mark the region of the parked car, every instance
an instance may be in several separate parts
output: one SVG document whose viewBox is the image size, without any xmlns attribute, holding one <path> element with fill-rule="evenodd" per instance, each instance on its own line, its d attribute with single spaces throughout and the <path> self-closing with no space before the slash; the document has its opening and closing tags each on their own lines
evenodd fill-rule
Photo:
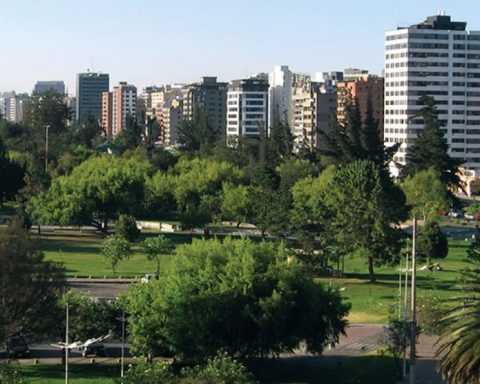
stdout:
<svg viewBox="0 0 480 384">
<path fill-rule="evenodd" d="M 6 353 L 7 357 L 24 358 L 28 357 L 30 354 L 30 350 L 25 340 L 22 336 L 16 336 L 9 338 L 6 342 Z"/>
</svg>

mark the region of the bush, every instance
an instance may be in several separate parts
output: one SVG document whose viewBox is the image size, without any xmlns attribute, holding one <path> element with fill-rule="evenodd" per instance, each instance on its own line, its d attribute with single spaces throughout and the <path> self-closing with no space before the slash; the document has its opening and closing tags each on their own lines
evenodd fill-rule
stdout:
<svg viewBox="0 0 480 384">
<path fill-rule="evenodd" d="M 136 224 L 136 221 L 134 217 L 130 215 L 124 215 L 120 215 L 115 227 L 115 233 L 121 236 L 130 242 L 135 242 L 139 237 L 141 233 Z"/>
<path fill-rule="evenodd" d="M 418 297 L 417 308 L 417 322 L 423 333 L 427 335 L 440 335 L 442 328 L 440 320 L 443 318 L 446 312 L 445 304 L 445 300 L 443 300 L 439 297 L 432 294 L 424 294 Z"/>
<path fill-rule="evenodd" d="M 163 361 L 157 361 L 152 363 L 145 363 L 143 362 L 136 365 L 130 365 L 124 377 L 124 384 L 156 384 L 160 383 L 165 384 L 172 384 L 178 382 L 172 372 L 171 363 Z"/>
</svg>

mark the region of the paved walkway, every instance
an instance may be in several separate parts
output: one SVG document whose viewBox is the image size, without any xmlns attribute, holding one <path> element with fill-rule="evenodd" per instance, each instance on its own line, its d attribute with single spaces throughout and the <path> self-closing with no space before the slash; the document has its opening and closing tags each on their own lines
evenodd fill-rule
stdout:
<svg viewBox="0 0 480 384">
<path fill-rule="evenodd" d="M 447 382 L 443 380 L 441 376 L 436 369 L 438 360 L 435 356 L 435 352 L 436 348 L 435 343 L 437 341 L 437 337 L 432 337 L 421 335 L 417 346 L 417 355 L 416 384 L 447 384 Z M 408 375 L 405 379 L 398 384 L 409 383 Z"/>
</svg>

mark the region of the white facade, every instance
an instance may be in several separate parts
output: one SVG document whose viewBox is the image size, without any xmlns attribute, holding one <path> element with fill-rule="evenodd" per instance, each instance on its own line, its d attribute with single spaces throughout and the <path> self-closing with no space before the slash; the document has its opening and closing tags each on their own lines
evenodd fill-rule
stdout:
<svg viewBox="0 0 480 384">
<path fill-rule="evenodd" d="M 449 146 L 449 153 L 452 157 L 461 159 L 467 168 L 480 169 L 480 31 L 467 31 L 465 22 L 452 22 L 449 16 L 440 15 L 429 17 L 424 23 L 391 31 L 386 33 L 385 88 L 385 115 L 384 134 L 386 145 L 401 143 L 401 147 L 393 159 L 400 164 L 405 164 L 406 149 L 415 142 L 417 135 L 423 128 L 423 120 L 414 116 L 420 107 L 415 104 L 421 95 L 429 95 L 434 97 L 439 115 Z M 392 169 L 394 174 L 398 170 Z"/>
<path fill-rule="evenodd" d="M 280 66 L 275 66 L 273 72 L 269 73 L 268 77 L 269 87 L 269 120 L 271 126 L 276 118 L 280 119 L 280 121 L 291 124 L 293 120 L 292 105 L 292 95 L 293 73 L 289 70 L 288 66 L 282 65 Z"/>
<path fill-rule="evenodd" d="M 267 134 L 269 109 L 268 108 L 268 82 L 262 79 L 246 79 L 232 81 L 228 88 L 227 95 L 227 136 L 242 136 L 259 137 L 262 126 L 265 130 L 265 134 Z"/>
<path fill-rule="evenodd" d="M 128 84 L 124 82 L 120 82 L 117 86 L 114 87 L 112 105 L 112 133 L 114 136 L 121 132 L 126 127 L 124 127 L 127 116 L 136 117 L 137 90 L 135 86 Z"/>
</svg>

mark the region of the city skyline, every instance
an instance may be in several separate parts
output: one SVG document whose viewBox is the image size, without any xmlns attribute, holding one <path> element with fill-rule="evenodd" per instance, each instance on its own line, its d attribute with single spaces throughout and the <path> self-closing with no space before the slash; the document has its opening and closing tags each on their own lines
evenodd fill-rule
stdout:
<svg viewBox="0 0 480 384">
<path fill-rule="evenodd" d="M 480 31 L 480 23 L 471 16 L 480 13 L 480 3 L 471 0 L 461 2 L 428 0 L 420 2 L 408 0 L 400 3 L 381 3 L 374 1 L 355 2 L 351 0 L 327 6 L 323 1 L 306 0 L 295 2 L 266 0 L 258 3 L 248 0 L 240 4 L 232 1 L 185 1 L 180 4 L 157 2 L 147 0 L 135 1 L 131 0 L 94 2 L 89 0 L 78 3 L 55 0 L 48 0 L 44 2 L 1 0 L 0 24 L 11 36 L 3 46 L 0 64 L 0 91 L 31 92 L 37 81 L 56 80 L 64 81 L 69 94 L 75 94 L 75 75 L 88 69 L 110 74 L 110 87 L 122 80 L 141 88 L 155 84 L 198 82 L 201 76 L 217 76 L 220 81 L 229 81 L 246 77 L 253 73 L 271 71 L 275 65 L 288 65 L 292 71 L 313 74 L 320 71 L 342 70 L 350 66 L 365 69 L 374 74 L 380 74 L 384 66 L 384 36 L 388 30 L 421 22 L 428 16 L 435 15 L 441 9 L 455 21 L 467 21 L 467 29 Z"/>
</svg>

